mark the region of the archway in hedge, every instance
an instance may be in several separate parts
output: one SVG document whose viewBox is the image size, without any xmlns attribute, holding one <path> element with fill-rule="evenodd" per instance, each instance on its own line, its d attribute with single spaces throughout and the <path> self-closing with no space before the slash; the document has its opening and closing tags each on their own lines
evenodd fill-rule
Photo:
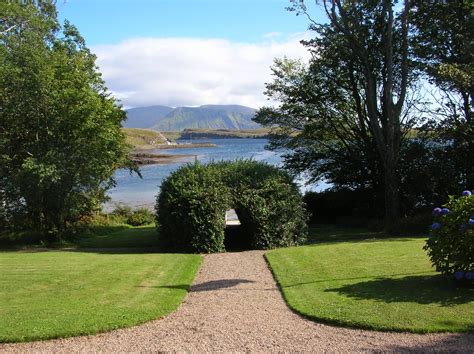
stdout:
<svg viewBox="0 0 474 354">
<path fill-rule="evenodd" d="M 225 232 L 226 228 L 225 215 L 227 210 L 235 209 L 241 224 L 240 231 L 245 238 L 249 249 L 266 249 L 296 245 L 302 243 L 306 237 L 306 222 L 307 216 L 299 190 L 288 174 L 273 166 L 250 160 L 213 163 L 206 165 L 197 163 L 184 166 L 173 173 L 162 183 L 161 190 L 156 202 L 157 221 L 161 243 L 168 248 L 176 251 L 208 253 L 225 251 Z"/>
<path fill-rule="evenodd" d="M 251 240 L 250 235 L 246 234 L 244 229 L 238 217 L 237 212 L 233 209 L 226 210 L 225 217 L 224 244 L 226 251 L 238 251 L 251 249 Z"/>
</svg>

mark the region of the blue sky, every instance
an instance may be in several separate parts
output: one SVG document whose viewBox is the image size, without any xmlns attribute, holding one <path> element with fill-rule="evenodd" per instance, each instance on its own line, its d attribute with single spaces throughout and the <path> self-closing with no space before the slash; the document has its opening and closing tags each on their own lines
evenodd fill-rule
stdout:
<svg viewBox="0 0 474 354">
<path fill-rule="evenodd" d="M 235 41 L 253 42 L 260 41 L 267 33 L 280 33 L 284 35 L 306 31 L 308 24 L 307 19 L 284 10 L 289 4 L 289 0 L 125 0 L 59 0 L 57 5 L 59 14 L 61 20 L 67 19 L 77 26 L 89 45 L 117 43 L 124 39 L 136 37 L 182 37 L 223 38 Z"/>
<path fill-rule="evenodd" d="M 98 64 L 109 88 L 126 107 L 160 104 L 173 106 L 209 104 L 241 104 L 255 107 L 265 105 L 264 83 L 271 80 L 270 67 L 275 57 L 308 58 L 307 51 L 298 43 L 301 39 L 308 38 L 308 20 L 303 16 L 298 16 L 285 10 L 290 0 L 67 0 L 59 0 L 57 4 L 60 21 L 67 19 L 77 27 L 85 39 L 87 44 L 98 57 Z M 312 15 L 320 19 L 320 9 L 313 7 Z"/>
</svg>

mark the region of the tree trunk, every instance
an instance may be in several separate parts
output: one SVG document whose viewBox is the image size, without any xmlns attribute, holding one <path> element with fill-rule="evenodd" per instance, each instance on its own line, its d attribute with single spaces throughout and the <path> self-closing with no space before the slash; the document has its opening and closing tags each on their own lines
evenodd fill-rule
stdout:
<svg viewBox="0 0 474 354">
<path fill-rule="evenodd" d="M 389 163 L 385 165 L 385 179 L 384 197 L 385 207 L 385 228 L 387 232 L 392 233 L 396 233 L 400 216 L 399 205 L 399 182 L 397 173 L 396 168 L 393 163 Z"/>
</svg>

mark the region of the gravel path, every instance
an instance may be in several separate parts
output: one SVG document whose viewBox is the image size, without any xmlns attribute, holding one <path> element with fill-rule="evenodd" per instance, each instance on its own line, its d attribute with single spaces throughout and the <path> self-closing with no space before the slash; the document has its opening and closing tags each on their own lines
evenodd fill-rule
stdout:
<svg viewBox="0 0 474 354">
<path fill-rule="evenodd" d="M 186 299 L 176 312 L 165 318 L 134 327 L 97 335 L 41 342 L 0 345 L 0 351 L 59 351 L 63 352 L 92 351 L 120 352 L 139 351 L 190 351 L 194 352 L 213 351 L 287 351 L 302 351 L 306 352 L 335 351 L 445 351 L 474 352 L 474 334 L 441 334 L 421 335 L 401 333 L 388 333 L 346 329 L 319 324 L 303 319 L 288 309 L 265 262 L 262 251 L 247 251 L 249 252 L 216 254 L 206 255 L 203 265 Z"/>
</svg>

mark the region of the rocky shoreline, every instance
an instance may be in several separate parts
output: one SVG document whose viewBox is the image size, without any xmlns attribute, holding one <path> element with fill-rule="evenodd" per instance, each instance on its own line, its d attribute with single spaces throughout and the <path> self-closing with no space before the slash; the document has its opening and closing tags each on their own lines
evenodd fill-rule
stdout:
<svg viewBox="0 0 474 354">
<path fill-rule="evenodd" d="M 130 154 L 130 159 L 139 166 L 155 164 L 165 164 L 184 161 L 188 159 L 197 156 L 193 154 L 162 154 L 140 153 L 134 152 Z"/>
<path fill-rule="evenodd" d="M 153 150 L 183 149 L 195 148 L 204 147 L 215 147 L 217 144 L 209 143 L 191 143 L 189 144 L 168 144 L 156 145 L 149 149 L 145 149 L 135 150 L 130 153 L 130 159 L 139 166 L 155 164 L 166 164 L 178 162 L 184 162 L 189 159 L 198 156 L 195 154 L 158 154 L 147 152 Z"/>
</svg>

